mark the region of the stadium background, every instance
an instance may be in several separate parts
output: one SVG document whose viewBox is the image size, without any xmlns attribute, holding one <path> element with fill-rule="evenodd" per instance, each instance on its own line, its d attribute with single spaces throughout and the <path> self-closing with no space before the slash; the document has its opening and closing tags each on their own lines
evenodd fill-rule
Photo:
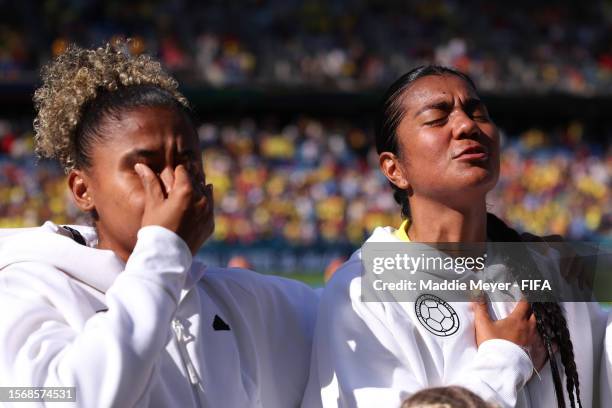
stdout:
<svg viewBox="0 0 612 408">
<path fill-rule="evenodd" d="M 506 5 L 483 1 L 296 1 L 292 0 L 214 1 L 151 1 L 0 0 L 0 227 L 35 226 L 50 218 L 57 223 L 88 223 L 71 205 L 63 173 L 56 164 L 34 159 L 32 131 L 32 94 L 37 85 L 40 66 L 74 42 L 86 47 L 123 37 L 132 38 L 131 53 L 149 52 L 176 76 L 202 122 L 199 131 L 207 177 L 215 186 L 216 232 L 201 252 L 208 263 L 225 264 L 236 254 L 244 255 L 259 272 L 288 274 L 319 285 L 328 263 L 349 255 L 377 225 L 399 225 L 399 208 L 393 201 L 391 190 L 378 170 L 373 140 L 374 119 L 382 91 L 401 74 L 423 62 L 449 65 L 471 74 L 502 133 L 502 177 L 488 199 L 490 210 L 520 229 L 537 234 L 560 234 L 571 240 L 612 241 L 611 175 L 612 95 L 612 1 L 516 1 Z"/>
</svg>

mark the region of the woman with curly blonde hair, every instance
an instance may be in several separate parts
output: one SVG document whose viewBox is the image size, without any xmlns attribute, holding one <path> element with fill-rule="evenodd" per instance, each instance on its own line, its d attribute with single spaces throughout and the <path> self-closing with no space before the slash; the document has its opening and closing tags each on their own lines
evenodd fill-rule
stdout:
<svg viewBox="0 0 612 408">
<path fill-rule="evenodd" d="M 212 185 L 206 185 L 197 134 L 187 100 L 178 92 L 176 81 L 162 70 L 159 63 L 144 55 L 134 57 L 123 51 L 125 44 L 94 49 L 71 47 L 43 70 L 43 84 L 33 96 L 38 113 L 34 123 L 38 155 L 59 160 L 67 174 L 70 192 L 78 208 L 92 215 L 93 228 L 71 228 L 47 222 L 42 227 L 12 235 L 0 241 L 0 346 L 0 383 L 4 386 L 73 386 L 78 407 L 181 406 L 242 406 L 288 407 L 300 404 L 307 377 L 313 321 L 317 300 L 312 290 L 300 283 L 238 269 L 207 268 L 192 257 L 214 230 Z"/>
</svg>

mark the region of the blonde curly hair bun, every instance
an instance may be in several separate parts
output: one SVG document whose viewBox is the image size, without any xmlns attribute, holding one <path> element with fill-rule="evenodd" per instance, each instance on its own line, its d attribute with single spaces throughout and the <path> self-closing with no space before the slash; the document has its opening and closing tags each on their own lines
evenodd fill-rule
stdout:
<svg viewBox="0 0 612 408">
<path fill-rule="evenodd" d="M 42 69 L 42 86 L 36 90 L 33 98 L 37 114 L 34 123 L 36 153 L 41 157 L 58 159 L 66 172 L 76 166 L 76 149 L 75 142 L 79 126 L 83 118 L 84 107 L 93 103 L 100 94 L 112 92 L 136 85 L 152 86 L 168 94 L 181 106 L 189 110 L 189 105 L 185 97 L 177 90 L 178 82 L 162 69 L 161 64 L 147 55 L 132 56 L 127 50 L 127 41 L 112 44 L 108 43 L 104 46 L 96 49 L 85 49 L 72 45 L 62 54 Z"/>
</svg>

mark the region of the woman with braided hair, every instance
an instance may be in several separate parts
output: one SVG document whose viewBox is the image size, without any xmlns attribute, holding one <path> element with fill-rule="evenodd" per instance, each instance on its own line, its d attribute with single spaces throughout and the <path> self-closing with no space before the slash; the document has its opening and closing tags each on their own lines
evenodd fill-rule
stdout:
<svg viewBox="0 0 612 408">
<path fill-rule="evenodd" d="M 0 239 L 0 385 L 15 387 L 75 387 L 62 395 L 75 401 L 70 407 L 290 407 L 299 405 L 306 385 L 317 297 L 313 290 L 298 282 L 235 268 L 207 267 L 193 257 L 214 230 L 212 186 L 206 183 L 198 137 L 189 103 L 177 89 L 177 83 L 149 56 L 128 54 L 126 44 L 91 49 L 72 46 L 43 70 L 43 83 L 33 97 L 38 111 L 35 124 L 37 152 L 42 156 L 57 159 L 66 171 L 70 194 L 79 209 L 91 215 L 93 228 L 59 226 L 52 222 Z"/>
<path fill-rule="evenodd" d="M 604 320 L 596 303 L 578 303 L 529 302 L 519 294 L 512 302 L 450 302 L 428 294 L 426 306 L 442 308 L 450 320 L 430 323 L 431 319 L 422 319 L 419 298 L 414 302 L 364 299 L 363 246 L 338 270 L 325 289 L 319 308 L 309 383 L 303 406 L 384 407 L 399 406 L 404 399 L 424 388 L 453 385 L 465 387 L 489 402 L 506 407 L 597 407 L 599 374 Z M 376 141 L 381 170 L 393 186 L 395 200 L 401 205 L 404 221 L 399 228 L 377 228 L 367 242 L 480 243 L 487 241 L 514 242 L 521 250 L 520 256 L 504 259 L 506 270 L 527 273 L 520 276 L 539 276 L 537 270 L 558 271 L 558 263 L 521 243 L 521 235 L 486 210 L 486 194 L 497 184 L 500 164 L 499 133 L 469 76 L 445 67 L 425 66 L 410 71 L 391 85 L 384 98 Z"/>
</svg>

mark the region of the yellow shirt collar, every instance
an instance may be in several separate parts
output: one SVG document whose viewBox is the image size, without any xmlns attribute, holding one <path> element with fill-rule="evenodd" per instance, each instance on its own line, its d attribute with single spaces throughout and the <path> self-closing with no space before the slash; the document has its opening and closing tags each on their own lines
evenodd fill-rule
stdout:
<svg viewBox="0 0 612 408">
<path fill-rule="evenodd" d="M 400 226 L 394 233 L 395 236 L 399 239 L 406 242 L 410 242 L 410 240 L 407 234 L 407 231 L 410 226 L 410 221 L 409 219 L 405 219 Z"/>
</svg>

